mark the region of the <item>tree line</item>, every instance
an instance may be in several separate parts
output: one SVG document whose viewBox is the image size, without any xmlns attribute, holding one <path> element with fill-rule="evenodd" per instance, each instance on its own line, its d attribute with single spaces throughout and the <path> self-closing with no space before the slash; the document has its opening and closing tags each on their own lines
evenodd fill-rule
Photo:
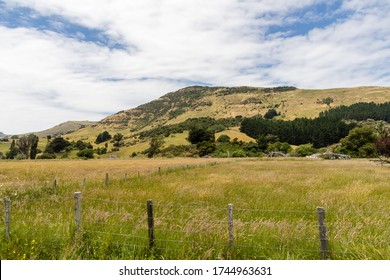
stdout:
<svg viewBox="0 0 390 280">
<path fill-rule="evenodd" d="M 370 119 L 388 121 L 390 120 L 390 102 L 381 104 L 369 103 L 358 103 L 348 106 L 342 106 L 330 109 L 321 113 L 319 117 L 313 119 L 305 118 L 298 118 L 289 121 L 269 119 L 258 116 L 243 119 L 241 123 L 240 131 L 255 139 L 269 135 L 274 135 L 278 137 L 280 141 L 295 145 L 299 145 L 307 143 L 312 143 L 315 148 L 325 147 L 339 142 L 342 138 L 346 137 L 351 130 L 357 126 L 356 122 L 348 122 L 345 120 L 357 120 L 357 121 Z"/>
</svg>

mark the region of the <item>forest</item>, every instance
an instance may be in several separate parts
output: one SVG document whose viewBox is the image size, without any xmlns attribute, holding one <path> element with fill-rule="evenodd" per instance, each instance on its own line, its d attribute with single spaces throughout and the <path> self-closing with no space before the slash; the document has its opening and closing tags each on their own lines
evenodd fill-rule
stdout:
<svg viewBox="0 0 390 280">
<path fill-rule="evenodd" d="M 256 139 L 263 136 L 270 135 L 274 135 L 278 137 L 281 142 L 286 142 L 293 145 L 299 145 L 307 143 L 312 143 L 315 148 L 325 147 L 339 142 L 342 138 L 346 137 L 351 130 L 357 126 L 357 121 L 361 121 L 369 119 L 377 121 L 390 121 L 390 102 L 381 104 L 369 103 L 358 103 L 348 106 L 342 106 L 330 109 L 320 114 L 319 117 L 313 119 L 305 118 L 298 118 L 288 121 L 277 119 L 266 119 L 261 116 L 257 116 L 249 118 L 244 118 L 241 123 L 240 131 Z"/>
</svg>

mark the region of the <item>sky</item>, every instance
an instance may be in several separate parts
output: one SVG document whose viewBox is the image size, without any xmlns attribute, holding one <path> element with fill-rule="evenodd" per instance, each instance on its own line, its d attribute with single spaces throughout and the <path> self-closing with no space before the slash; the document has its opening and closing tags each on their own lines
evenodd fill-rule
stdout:
<svg viewBox="0 0 390 280">
<path fill-rule="evenodd" d="M 129 109 L 153 100 L 167 93 L 192 85 L 215 86 L 252 86 L 267 87 L 288 85 L 308 89 L 365 86 L 390 86 L 390 0 L 384 0 L 212 0 L 65 0 L 0 0 L 0 131 L 9 134 L 15 134 L 40 131 L 69 120 L 86 120 L 97 121 L 120 110 Z"/>
</svg>

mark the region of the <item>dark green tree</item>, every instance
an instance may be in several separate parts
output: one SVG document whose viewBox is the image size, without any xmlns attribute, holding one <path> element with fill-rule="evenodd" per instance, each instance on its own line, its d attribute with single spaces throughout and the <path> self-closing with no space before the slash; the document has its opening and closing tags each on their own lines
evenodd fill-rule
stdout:
<svg viewBox="0 0 390 280">
<path fill-rule="evenodd" d="M 64 150 L 65 150 L 66 147 L 71 146 L 71 142 L 70 144 L 68 141 L 61 137 L 55 137 L 46 147 L 45 153 L 59 153 Z"/>
<path fill-rule="evenodd" d="M 375 155 L 374 143 L 377 141 L 378 137 L 377 135 L 371 127 L 367 127 L 363 126 L 364 127 L 359 127 L 352 129 L 348 135 L 340 141 L 341 145 L 338 151 L 349 155 L 353 157 L 374 157 Z"/>
<path fill-rule="evenodd" d="M 150 142 L 150 146 L 149 149 L 146 150 L 147 154 L 148 157 L 151 158 L 155 156 L 156 154 L 160 153 L 161 149 L 165 142 L 163 137 L 161 136 L 155 136 L 157 137 L 153 137 Z"/>
<path fill-rule="evenodd" d="M 206 141 L 202 142 L 200 142 L 196 145 L 198 150 L 199 156 L 203 157 L 204 156 L 208 155 L 212 153 L 216 150 L 216 146 L 214 142 Z"/>
<path fill-rule="evenodd" d="M 223 134 L 219 136 L 217 140 L 217 142 L 226 143 L 230 142 L 230 137 L 227 135 Z"/>
<path fill-rule="evenodd" d="M 18 151 L 20 155 L 23 159 L 27 159 L 29 155 L 30 147 L 31 145 L 29 137 L 25 136 L 21 136 L 16 143 L 17 147 L 18 147 Z"/>
<path fill-rule="evenodd" d="M 215 140 L 215 134 L 211 131 L 208 130 L 204 128 L 194 128 L 189 131 L 188 141 L 192 144 L 195 144 L 203 142 L 214 142 Z"/>
<path fill-rule="evenodd" d="M 100 144 L 100 143 L 110 140 L 112 137 L 109 133 L 108 131 L 103 131 L 105 132 L 100 133 L 97 137 L 95 141 L 96 144 Z"/>
<path fill-rule="evenodd" d="M 113 138 L 115 142 L 114 142 L 113 146 L 115 147 L 119 147 L 121 146 L 121 142 L 123 138 L 123 134 L 119 133 L 116 133 Z"/>
<path fill-rule="evenodd" d="M 38 152 L 38 148 L 39 137 L 33 134 L 31 134 L 28 136 L 31 147 L 30 145 L 30 159 L 35 159 Z"/>
<path fill-rule="evenodd" d="M 16 139 L 12 140 L 9 151 L 6 154 L 6 159 L 15 159 L 18 153 L 18 149 L 17 149 L 15 140 Z"/>
<path fill-rule="evenodd" d="M 294 156 L 303 157 L 309 156 L 317 152 L 317 149 L 314 148 L 312 144 L 301 144 L 303 145 L 299 145 L 294 151 Z"/>
<path fill-rule="evenodd" d="M 277 116 L 279 115 L 275 109 L 270 109 L 264 114 L 264 118 L 267 119 L 272 119 Z"/>
<path fill-rule="evenodd" d="M 93 150 L 88 148 L 85 149 L 81 150 L 77 153 L 78 158 L 79 157 L 88 159 L 94 158 L 93 154 Z"/>
</svg>

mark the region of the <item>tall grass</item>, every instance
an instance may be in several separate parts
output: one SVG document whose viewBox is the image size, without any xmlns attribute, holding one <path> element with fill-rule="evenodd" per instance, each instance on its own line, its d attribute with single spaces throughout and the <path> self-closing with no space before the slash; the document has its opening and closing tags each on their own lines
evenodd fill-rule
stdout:
<svg viewBox="0 0 390 280">
<path fill-rule="evenodd" d="M 1 196 L 10 196 L 12 201 L 11 218 L 11 239 L 7 241 L 2 237 L 0 248 L 1 259 L 316 259 L 320 258 L 316 206 L 325 207 L 330 247 L 330 259 L 390 259 L 389 235 L 390 209 L 389 201 L 390 195 L 389 169 L 381 167 L 372 162 L 364 160 L 336 161 L 304 160 L 264 160 L 254 159 L 221 161 L 217 164 L 208 159 L 189 160 L 174 159 L 157 161 L 138 160 L 108 161 L 55 161 L 46 166 L 39 162 L 11 162 L 1 163 Z M 149 250 L 146 208 L 148 198 L 154 201 L 155 227 L 155 247 Z M 73 206 L 73 191 L 82 191 L 82 231 L 75 233 Z M 229 247 L 228 234 L 227 207 L 229 203 L 233 203 L 234 227 L 234 247 Z M 60 178 L 56 195 L 51 185 L 54 177 Z M 109 171 L 110 179 L 108 188 L 104 187 L 104 173 Z M 160 176 L 157 172 L 157 166 L 162 166 Z M 82 182 L 87 177 L 85 188 Z M 1 227 L 4 231 L 4 216 Z M 139 178 L 137 170 L 142 170 Z"/>
</svg>

